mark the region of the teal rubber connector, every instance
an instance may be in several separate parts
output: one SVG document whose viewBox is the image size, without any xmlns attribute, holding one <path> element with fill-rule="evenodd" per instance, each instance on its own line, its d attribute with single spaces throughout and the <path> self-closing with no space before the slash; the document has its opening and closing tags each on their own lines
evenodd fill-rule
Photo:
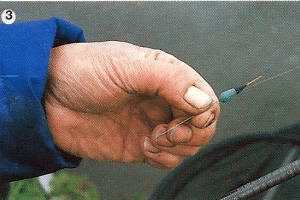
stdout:
<svg viewBox="0 0 300 200">
<path fill-rule="evenodd" d="M 219 101 L 222 103 L 227 103 L 229 102 L 236 97 L 238 93 L 237 92 L 234 88 L 227 90 L 223 92 L 219 95 Z"/>
</svg>

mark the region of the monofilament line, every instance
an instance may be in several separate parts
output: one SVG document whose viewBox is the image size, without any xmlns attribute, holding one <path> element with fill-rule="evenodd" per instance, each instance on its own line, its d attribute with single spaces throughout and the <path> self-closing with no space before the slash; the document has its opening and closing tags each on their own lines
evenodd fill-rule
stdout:
<svg viewBox="0 0 300 200">
<path fill-rule="evenodd" d="M 273 79 L 283 75 L 291 72 L 299 68 L 300 68 L 300 66 L 297 67 L 292 69 L 291 69 L 282 73 L 278 74 L 274 76 L 259 82 L 249 86 L 247 87 L 250 88 L 266 82 Z"/>
<path fill-rule="evenodd" d="M 183 124 L 193 118 L 195 115 L 191 115 L 187 117 L 183 120 L 169 129 L 165 131 L 162 133 L 158 134 L 156 138 L 158 138 L 177 128 L 179 125 Z M 218 102 L 213 100 L 211 104 L 209 105 L 212 105 Z"/>
<path fill-rule="evenodd" d="M 186 118 L 182 121 L 175 125 L 171 128 L 167 130 L 162 133 L 161 132 L 158 136 L 157 134 L 157 138 L 158 138 L 164 135 L 178 127 L 180 125 L 190 120 L 193 116 L 190 116 Z"/>
</svg>

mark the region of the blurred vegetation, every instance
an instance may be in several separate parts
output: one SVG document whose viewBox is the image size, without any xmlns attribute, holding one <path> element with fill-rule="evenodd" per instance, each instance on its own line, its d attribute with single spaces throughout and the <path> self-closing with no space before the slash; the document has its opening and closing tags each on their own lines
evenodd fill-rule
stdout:
<svg viewBox="0 0 300 200">
<path fill-rule="evenodd" d="M 66 172 L 61 172 L 56 174 L 54 178 L 51 182 L 52 190 L 50 195 L 46 195 L 42 189 L 39 183 L 38 178 L 34 178 L 17 181 L 10 183 L 10 188 L 7 200 L 26 200 L 30 199 L 39 200 L 69 200 L 78 199 L 97 200 L 101 199 L 96 187 L 94 183 L 82 177 L 82 176 L 70 174 Z M 146 199 L 147 194 L 147 190 L 141 190 L 131 195 L 130 200 L 141 200 Z M 125 197 L 120 197 L 119 200 L 129 200 Z"/>
<path fill-rule="evenodd" d="M 61 199 L 65 200 L 74 199 L 85 199 L 96 200 L 100 199 L 97 189 L 94 183 L 78 175 L 71 175 L 65 172 L 62 172 L 55 176 L 51 183 L 52 187 L 52 192 L 51 190 L 50 196 L 45 195 L 38 182 L 38 178 L 27 179 L 13 182 L 10 183 L 10 189 L 9 194 L 7 199 L 10 200 L 23 200 L 31 199 L 40 200 L 48 199 L 52 200 L 57 199 L 55 200 Z"/>
<path fill-rule="evenodd" d="M 99 199 L 99 195 L 96 186 L 91 182 L 86 179 L 85 179 L 78 175 L 70 175 L 64 172 L 65 173 L 61 173 L 57 176 L 54 179 L 51 183 L 53 189 L 51 192 L 51 196 L 56 197 L 60 197 L 60 199 Z"/>
<path fill-rule="evenodd" d="M 40 186 L 39 187 L 38 179 L 36 178 L 31 178 L 33 179 L 28 179 L 12 182 L 10 184 L 10 189 L 9 194 L 7 199 L 10 200 L 34 199 L 38 200 L 39 199 L 46 199 L 46 197 L 43 192 Z"/>
</svg>

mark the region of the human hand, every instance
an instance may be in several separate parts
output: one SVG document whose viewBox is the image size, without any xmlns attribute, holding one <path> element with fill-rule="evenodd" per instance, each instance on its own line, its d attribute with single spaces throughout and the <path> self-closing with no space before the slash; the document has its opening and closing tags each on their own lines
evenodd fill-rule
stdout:
<svg viewBox="0 0 300 200">
<path fill-rule="evenodd" d="M 215 130 L 220 109 L 218 100 L 212 89 L 196 71 L 173 56 L 161 51 L 136 46 L 128 43 L 118 42 L 102 42 L 98 43 L 79 43 L 61 46 L 53 49 L 51 55 L 47 82 L 44 93 L 46 115 L 54 141 L 59 148 L 75 156 L 103 161 L 131 162 L 146 162 L 153 166 L 161 168 L 171 168 L 179 164 L 184 157 L 194 155 L 200 147 L 209 141 Z M 176 129 L 157 139 L 158 134 L 180 122 L 188 115 L 196 115 L 190 121 L 177 127 Z"/>
</svg>

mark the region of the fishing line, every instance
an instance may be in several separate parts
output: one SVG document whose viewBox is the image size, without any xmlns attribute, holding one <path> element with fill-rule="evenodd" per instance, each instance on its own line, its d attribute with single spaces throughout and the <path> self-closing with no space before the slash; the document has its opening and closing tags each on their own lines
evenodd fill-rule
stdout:
<svg viewBox="0 0 300 200">
<path fill-rule="evenodd" d="M 256 82 L 262 78 L 262 76 L 258 76 L 250 81 L 244 85 L 240 87 L 236 88 L 231 88 L 224 91 L 220 94 L 218 98 L 221 103 L 227 103 L 234 99 L 240 92 L 246 88 L 250 88 L 266 82 L 278 77 L 282 76 L 295 70 L 300 68 L 300 66 L 299 66 L 292 69 L 288 70 L 276 75 L 264 80 L 263 80 L 259 82 Z M 193 118 L 193 116 L 189 116 L 185 118 L 185 119 L 169 129 L 158 135 L 157 134 L 157 138 L 158 138 L 164 135 L 178 127 L 180 125 L 188 121 Z M 212 104 L 215 103 L 214 101 Z"/>
<path fill-rule="evenodd" d="M 240 187 L 226 195 L 220 198 L 222 200 L 245 199 L 267 190 L 272 187 L 281 183 L 300 174 L 300 159 L 299 159 L 272 172 L 262 177 Z M 266 79 L 259 82 L 256 82 L 263 77 L 259 76 L 251 80 L 244 85 L 240 87 L 236 88 L 232 88 L 224 91 L 220 94 L 218 98 L 221 103 L 227 103 L 234 99 L 235 96 L 240 93 L 243 89 L 253 87 L 261 84 L 276 78 L 282 76 L 295 70 L 300 68 L 299 66 L 292 69 L 288 70 Z M 188 121 L 194 117 L 192 116 L 188 116 L 182 121 L 177 124 L 171 128 L 160 134 L 156 137 L 158 138 L 166 134 L 170 131 L 173 130 L 180 125 Z M 266 196 L 274 196 L 273 191 L 272 191 Z M 295 150 L 293 148 L 292 152 Z"/>
<path fill-rule="evenodd" d="M 256 83 L 251 85 L 252 86 L 247 87 L 250 88 L 256 86 L 271 80 L 278 77 L 291 72 L 299 68 L 300 68 L 300 66 L 296 67 L 287 71 L 281 73 L 276 75 L 269 78 Z"/>
</svg>

